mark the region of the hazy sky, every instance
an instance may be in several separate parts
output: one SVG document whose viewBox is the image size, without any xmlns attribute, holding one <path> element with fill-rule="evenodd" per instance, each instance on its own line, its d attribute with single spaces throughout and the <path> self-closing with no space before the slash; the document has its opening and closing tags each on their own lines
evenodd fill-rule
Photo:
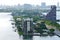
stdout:
<svg viewBox="0 0 60 40">
<path fill-rule="evenodd" d="M 21 5 L 25 3 L 30 4 L 34 5 L 32 4 L 36 5 L 40 5 L 42 1 L 43 2 L 46 2 L 47 5 L 53 4 L 57 4 L 57 2 L 60 2 L 60 0 L 0 0 L 0 5 L 14 5 L 21 4 Z"/>
</svg>

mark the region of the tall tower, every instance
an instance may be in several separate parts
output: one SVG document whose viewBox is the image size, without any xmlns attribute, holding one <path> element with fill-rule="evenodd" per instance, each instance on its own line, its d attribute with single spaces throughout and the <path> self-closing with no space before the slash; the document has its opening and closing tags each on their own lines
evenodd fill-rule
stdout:
<svg viewBox="0 0 60 40">
<path fill-rule="evenodd" d="M 57 4 L 57 7 L 59 7 L 59 1 Z"/>
<path fill-rule="evenodd" d="M 56 7 L 57 6 L 53 5 L 52 4 L 50 12 L 47 14 L 46 18 L 47 20 L 56 21 Z"/>
<path fill-rule="evenodd" d="M 46 7 L 46 3 L 44 2 L 41 3 L 41 8 L 45 8 Z"/>
<path fill-rule="evenodd" d="M 32 29 L 33 25 L 33 19 L 31 18 L 24 18 L 22 24 L 23 22 L 22 26 L 23 24 L 23 29 L 24 35 L 30 35 L 28 34 L 33 32 L 33 27 Z"/>
</svg>

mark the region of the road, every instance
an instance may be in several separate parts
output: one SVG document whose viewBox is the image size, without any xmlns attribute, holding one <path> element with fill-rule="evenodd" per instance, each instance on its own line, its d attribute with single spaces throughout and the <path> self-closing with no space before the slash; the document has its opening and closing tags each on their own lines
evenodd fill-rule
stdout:
<svg viewBox="0 0 60 40">
<path fill-rule="evenodd" d="M 55 30 L 54 33 L 58 36 L 60 37 L 60 31 L 59 30 Z"/>
</svg>

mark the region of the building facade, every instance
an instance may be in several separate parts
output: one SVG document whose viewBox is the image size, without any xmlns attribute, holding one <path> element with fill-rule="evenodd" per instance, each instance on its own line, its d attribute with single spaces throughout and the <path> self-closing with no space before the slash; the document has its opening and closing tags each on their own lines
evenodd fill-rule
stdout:
<svg viewBox="0 0 60 40">
<path fill-rule="evenodd" d="M 31 18 L 27 18 L 23 19 L 23 23 L 22 21 L 23 25 L 22 23 L 24 35 L 30 35 L 28 34 L 33 32 L 33 19 Z"/>
<path fill-rule="evenodd" d="M 56 21 L 56 7 L 57 6 L 53 5 L 52 4 L 51 9 L 46 16 L 46 18 L 47 20 Z"/>
</svg>

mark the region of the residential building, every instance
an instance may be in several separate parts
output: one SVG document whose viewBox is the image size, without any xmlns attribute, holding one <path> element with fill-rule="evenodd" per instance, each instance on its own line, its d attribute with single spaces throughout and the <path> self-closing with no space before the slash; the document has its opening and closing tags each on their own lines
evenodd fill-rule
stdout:
<svg viewBox="0 0 60 40">
<path fill-rule="evenodd" d="M 24 18 L 22 22 L 23 29 L 24 35 L 28 35 L 28 33 L 32 33 L 33 31 L 33 27 L 32 29 L 33 25 L 33 19 L 31 18 Z"/>
</svg>

